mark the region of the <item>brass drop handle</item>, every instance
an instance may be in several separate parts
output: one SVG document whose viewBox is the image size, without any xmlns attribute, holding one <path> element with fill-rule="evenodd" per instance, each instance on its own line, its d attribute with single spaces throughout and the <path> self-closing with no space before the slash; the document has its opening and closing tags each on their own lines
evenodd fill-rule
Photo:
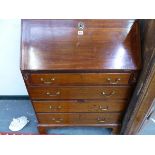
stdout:
<svg viewBox="0 0 155 155">
<path fill-rule="evenodd" d="M 59 119 L 53 118 L 52 117 L 52 121 L 56 121 L 54 122 L 59 123 L 63 121 L 63 118 L 57 118 Z"/>
<path fill-rule="evenodd" d="M 112 82 L 111 78 L 107 78 L 107 80 L 109 83 L 110 84 L 118 84 L 118 83 L 121 79 L 120 78 L 116 78 L 114 82 Z"/>
<path fill-rule="evenodd" d="M 113 91 L 109 93 L 102 92 L 102 95 L 106 97 L 109 97 L 115 94 L 115 91 Z"/>
<path fill-rule="evenodd" d="M 52 84 L 55 79 L 55 78 L 46 79 L 42 78 L 39 79 L 45 84 Z"/>
<path fill-rule="evenodd" d="M 104 107 L 103 106 L 99 106 L 99 109 L 103 111 L 107 111 L 108 110 L 108 106 Z"/>
<path fill-rule="evenodd" d="M 106 121 L 105 118 L 100 119 L 102 118 L 97 118 L 97 121 L 100 123 L 104 123 Z"/>
<path fill-rule="evenodd" d="M 49 108 L 50 109 L 61 109 L 61 106 L 54 107 L 50 105 Z"/>
<path fill-rule="evenodd" d="M 53 94 L 49 92 L 46 92 L 46 95 L 51 96 L 56 96 L 60 95 L 60 92 L 59 91 Z"/>
</svg>

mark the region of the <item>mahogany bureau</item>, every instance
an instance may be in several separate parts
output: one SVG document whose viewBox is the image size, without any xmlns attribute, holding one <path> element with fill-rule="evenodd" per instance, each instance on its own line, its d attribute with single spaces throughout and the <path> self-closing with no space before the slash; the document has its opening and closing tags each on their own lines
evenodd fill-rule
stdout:
<svg viewBox="0 0 155 155">
<path fill-rule="evenodd" d="M 62 127 L 67 126 L 96 126 L 104 128 L 112 128 L 112 134 L 119 134 L 120 129 L 123 116 L 127 108 L 133 91 L 136 84 L 137 78 L 141 68 L 141 59 L 140 42 L 139 23 L 137 20 L 83 20 L 22 20 L 21 53 L 21 71 L 38 120 L 38 127 L 40 134 L 46 134 L 48 128 Z"/>
</svg>

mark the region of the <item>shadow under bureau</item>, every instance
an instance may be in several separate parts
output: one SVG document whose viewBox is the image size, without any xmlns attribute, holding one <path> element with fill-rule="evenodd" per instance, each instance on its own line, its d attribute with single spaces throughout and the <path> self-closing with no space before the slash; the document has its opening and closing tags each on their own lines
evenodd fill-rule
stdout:
<svg viewBox="0 0 155 155">
<path fill-rule="evenodd" d="M 46 129 L 51 128 L 69 126 L 95 126 L 107 128 L 112 128 L 112 134 L 119 134 L 123 117 L 127 108 L 139 74 L 141 67 L 141 59 L 139 25 L 137 20 L 83 20 L 22 20 L 21 53 L 21 71 L 38 120 L 38 128 L 41 134 L 46 134 Z"/>
</svg>

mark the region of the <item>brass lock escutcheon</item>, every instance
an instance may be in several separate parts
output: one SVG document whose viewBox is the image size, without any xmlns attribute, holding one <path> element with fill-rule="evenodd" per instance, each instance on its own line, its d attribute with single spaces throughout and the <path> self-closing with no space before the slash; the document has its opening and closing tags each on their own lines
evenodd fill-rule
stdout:
<svg viewBox="0 0 155 155">
<path fill-rule="evenodd" d="M 84 28 L 85 27 L 83 22 L 79 22 L 78 24 L 78 28 L 79 30 L 83 30 Z"/>
</svg>

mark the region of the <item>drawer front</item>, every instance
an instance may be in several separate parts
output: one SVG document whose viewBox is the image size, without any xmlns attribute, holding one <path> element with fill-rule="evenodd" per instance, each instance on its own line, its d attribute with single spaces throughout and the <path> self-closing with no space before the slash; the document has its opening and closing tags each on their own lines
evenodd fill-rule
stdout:
<svg viewBox="0 0 155 155">
<path fill-rule="evenodd" d="M 84 73 L 86 74 L 71 73 L 65 74 L 61 73 L 57 74 L 56 73 L 54 74 L 30 74 L 29 76 L 29 80 L 28 84 L 33 85 L 101 85 L 106 84 L 111 85 L 124 84 L 128 84 L 130 77 L 130 73 Z"/>
<path fill-rule="evenodd" d="M 90 100 L 62 100 L 64 101 L 59 100 L 57 101 L 33 101 L 33 106 L 36 112 L 123 112 L 126 108 L 128 104 L 126 103 L 127 101 L 118 100 L 113 101 L 99 100 L 94 101 Z"/>
<path fill-rule="evenodd" d="M 110 124 L 117 123 L 121 122 L 122 116 L 122 114 L 120 113 L 87 113 L 37 113 L 37 116 L 39 123 L 44 124 Z"/>
<path fill-rule="evenodd" d="M 32 99 L 109 99 L 107 98 L 114 99 L 127 99 L 129 98 L 131 93 L 132 87 L 127 86 L 125 87 L 116 87 L 104 86 L 96 87 L 90 86 L 88 87 L 51 87 L 53 88 L 47 87 L 29 87 L 29 93 Z"/>
</svg>

